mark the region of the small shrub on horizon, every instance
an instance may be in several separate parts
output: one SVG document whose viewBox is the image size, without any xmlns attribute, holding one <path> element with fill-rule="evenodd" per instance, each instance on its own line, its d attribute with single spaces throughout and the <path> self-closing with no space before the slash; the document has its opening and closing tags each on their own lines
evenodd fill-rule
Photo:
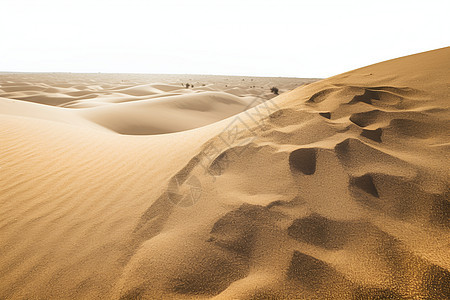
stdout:
<svg viewBox="0 0 450 300">
<path fill-rule="evenodd" d="M 272 87 L 271 90 L 271 92 L 275 94 L 275 95 L 279 95 L 279 89 L 276 87 Z"/>
</svg>

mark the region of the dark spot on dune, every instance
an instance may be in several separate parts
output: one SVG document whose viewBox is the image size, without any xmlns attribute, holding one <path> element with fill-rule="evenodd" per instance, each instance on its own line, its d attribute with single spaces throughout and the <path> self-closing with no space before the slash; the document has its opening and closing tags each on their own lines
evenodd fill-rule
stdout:
<svg viewBox="0 0 450 300">
<path fill-rule="evenodd" d="M 189 267 L 184 268 L 177 277 L 171 279 L 170 281 L 173 291 L 181 294 L 190 295 L 206 295 L 210 296 L 217 295 L 228 287 L 232 282 L 240 279 L 248 275 L 248 264 L 237 258 L 231 259 L 225 255 L 222 257 L 217 257 L 213 258 L 204 256 L 200 261 L 195 261 L 188 265 Z"/>
<path fill-rule="evenodd" d="M 255 235 L 264 224 L 265 220 L 270 217 L 271 213 L 268 208 L 257 205 L 244 204 L 238 208 L 229 212 L 218 220 L 213 226 L 210 233 L 213 238 L 216 245 L 222 248 L 246 257 L 250 256 L 253 246 Z"/>
<path fill-rule="evenodd" d="M 350 121 L 351 121 L 355 124 L 361 127 L 365 127 L 369 125 L 374 123 L 381 112 L 378 110 L 373 110 L 371 111 L 359 113 L 355 113 L 350 116 Z"/>
<path fill-rule="evenodd" d="M 428 271 L 423 274 L 423 279 L 422 283 L 424 288 L 427 292 L 429 299 L 450 299 L 450 273 L 448 270 L 444 269 L 439 266 L 435 265 L 431 265 Z"/>
<path fill-rule="evenodd" d="M 328 275 L 330 267 L 326 263 L 315 258 L 311 256 L 305 254 L 298 251 L 294 251 L 290 266 L 288 270 L 288 279 L 300 280 L 310 286 L 315 286 L 321 283 L 325 278 L 323 276 Z"/>
<path fill-rule="evenodd" d="M 331 119 L 331 113 L 329 112 L 322 112 L 324 113 L 320 113 L 318 114 L 325 118 L 330 119 Z"/>
<path fill-rule="evenodd" d="M 126 293 L 126 294 L 120 297 L 120 300 L 137 300 L 144 299 L 143 294 L 145 290 L 142 288 L 134 288 Z"/>
<path fill-rule="evenodd" d="M 336 144 L 335 148 L 336 154 L 337 154 L 339 158 L 343 158 L 347 156 L 349 152 L 350 148 L 350 139 L 345 139 L 345 140 L 337 144 Z"/>
<path fill-rule="evenodd" d="M 316 163 L 317 149 L 313 148 L 298 149 L 292 152 L 289 157 L 289 163 L 291 171 L 295 173 L 301 172 L 306 175 L 311 175 L 315 173 L 316 169 Z"/>
<path fill-rule="evenodd" d="M 377 142 L 382 142 L 381 138 L 382 134 L 382 130 L 383 129 L 379 128 L 375 130 L 370 130 L 364 129 L 362 130 L 361 135 L 362 136 Z"/>
<path fill-rule="evenodd" d="M 228 166 L 229 164 L 228 155 L 227 151 L 224 151 L 216 158 L 214 160 L 210 165 L 209 169 L 208 170 L 210 174 L 214 176 L 218 176 L 222 175 L 225 170 Z"/>
<path fill-rule="evenodd" d="M 334 221 L 316 214 L 314 214 L 307 217 L 299 219 L 296 219 L 288 229 L 288 235 L 299 241 L 308 243 L 310 244 L 328 249 L 338 249 L 343 247 L 348 240 L 348 234 L 354 224 L 350 222 Z"/>
<path fill-rule="evenodd" d="M 390 127 L 394 129 L 399 134 L 411 137 L 422 139 L 430 138 L 430 137 L 442 135 L 445 136 L 448 134 L 448 130 L 449 128 L 448 123 L 443 122 L 440 124 L 430 124 L 430 123 L 407 119 L 392 119 L 390 123 Z"/>
<path fill-rule="evenodd" d="M 445 193 L 440 195 L 435 196 L 435 200 L 433 203 L 431 217 L 432 217 L 431 222 L 441 227 L 448 228 L 450 228 L 450 190 Z"/>
<path fill-rule="evenodd" d="M 285 204 L 285 202 L 280 200 L 275 200 L 277 201 L 270 202 L 267 206 L 266 204 L 266 208 L 270 209 L 271 208 L 277 206 L 283 206 L 281 205 Z"/>
<path fill-rule="evenodd" d="M 313 291 L 319 295 L 323 296 L 319 298 L 327 298 L 331 296 L 332 297 L 329 299 L 336 298 L 331 295 L 325 296 L 331 291 L 330 286 L 339 286 L 343 291 L 349 287 L 349 281 L 345 279 L 342 275 L 327 263 L 323 261 L 311 256 L 295 250 L 288 269 L 287 274 L 288 279 L 295 281 L 304 287 Z"/>
<path fill-rule="evenodd" d="M 369 194 L 370 194 L 375 197 L 379 198 L 378 190 L 377 189 L 370 174 L 366 174 L 360 177 L 355 177 L 351 178 L 350 183 L 354 185 Z"/>
<path fill-rule="evenodd" d="M 372 104 L 372 100 L 380 100 L 380 97 L 378 91 L 368 90 L 369 89 L 365 90 L 364 94 L 355 96 L 353 98 L 350 102 L 350 104 L 361 102 L 369 104 Z"/>
<path fill-rule="evenodd" d="M 396 292 L 390 289 L 374 288 L 362 287 L 358 287 L 354 292 L 352 296 L 352 300 L 399 300 L 406 299 Z"/>
</svg>

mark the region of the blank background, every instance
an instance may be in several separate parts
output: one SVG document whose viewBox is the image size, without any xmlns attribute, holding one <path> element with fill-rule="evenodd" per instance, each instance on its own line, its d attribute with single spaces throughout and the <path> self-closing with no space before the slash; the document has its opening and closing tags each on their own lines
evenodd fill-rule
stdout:
<svg viewBox="0 0 450 300">
<path fill-rule="evenodd" d="M 170 73 L 313 77 L 326 77 L 384 60 L 450 45 L 450 1 L 287 1 L 253 1 L 249 0 L 231 1 L 209 1 L 193 0 L 189 1 L 91 0 L 66 1 L 62 0 L 0 0 L 0 71 L 30 71 Z"/>
</svg>

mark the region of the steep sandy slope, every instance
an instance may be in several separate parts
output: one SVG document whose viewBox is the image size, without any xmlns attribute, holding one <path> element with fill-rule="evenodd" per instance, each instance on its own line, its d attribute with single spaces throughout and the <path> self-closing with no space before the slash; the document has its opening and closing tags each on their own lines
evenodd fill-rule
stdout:
<svg viewBox="0 0 450 300">
<path fill-rule="evenodd" d="M 0 114 L 0 298 L 100 298 L 133 299 L 139 298 L 302 299 L 448 299 L 450 295 L 450 241 L 449 165 L 450 131 L 449 90 L 450 47 L 373 65 L 311 84 L 282 95 L 238 115 L 204 127 L 178 133 L 150 136 L 126 136 L 69 124 L 54 125 L 53 121 Z"/>
<path fill-rule="evenodd" d="M 204 146 L 203 152 L 193 158 L 168 182 L 168 187 L 141 217 L 134 233 L 141 245 L 125 268 L 116 290 L 121 296 L 169 297 L 266 298 L 327 298 L 332 299 L 413 298 L 446 299 L 450 296 L 449 208 L 449 143 L 450 121 L 447 71 L 450 66 L 450 49 L 446 48 L 367 67 L 312 84 L 276 98 L 269 105 L 256 107 L 268 117 L 250 118 L 248 114 L 241 114 L 238 120 L 241 130 L 237 140 L 229 141 L 230 128 Z M 175 198 L 183 207 L 188 199 L 195 204 L 186 208 L 172 206 Z"/>
</svg>

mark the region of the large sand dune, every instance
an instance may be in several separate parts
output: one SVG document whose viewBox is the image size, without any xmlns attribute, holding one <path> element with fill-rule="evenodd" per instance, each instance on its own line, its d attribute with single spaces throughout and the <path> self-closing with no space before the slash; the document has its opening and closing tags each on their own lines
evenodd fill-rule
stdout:
<svg viewBox="0 0 450 300">
<path fill-rule="evenodd" d="M 450 47 L 376 64 L 306 85 L 272 98 L 269 87 L 276 85 L 283 91 L 313 80 L 209 77 L 162 80 L 129 75 L 125 82 L 119 75 L 3 74 L 0 81 L 0 299 L 94 298 L 133 299 L 208 298 L 231 299 L 450 299 L 450 156 L 450 135 L 449 91 Z M 187 89 L 180 86 L 190 80 L 194 88 Z"/>
</svg>

